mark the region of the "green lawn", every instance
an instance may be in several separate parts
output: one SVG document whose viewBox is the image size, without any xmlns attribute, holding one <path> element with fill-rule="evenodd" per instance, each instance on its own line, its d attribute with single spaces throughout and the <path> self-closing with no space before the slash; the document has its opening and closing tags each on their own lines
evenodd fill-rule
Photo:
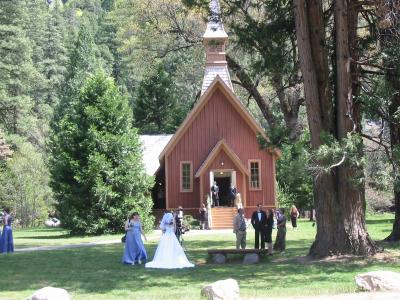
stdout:
<svg viewBox="0 0 400 300">
<path fill-rule="evenodd" d="M 39 246 L 62 246 L 68 244 L 74 244 L 94 242 L 100 241 L 117 240 L 121 238 L 122 234 L 115 235 L 89 236 L 70 236 L 68 231 L 63 229 L 55 228 L 34 228 L 32 229 L 18 229 L 13 231 L 15 246 L 17 248 L 23 248 Z"/>
<path fill-rule="evenodd" d="M 287 243 L 288 251 L 284 254 L 265 258 L 261 264 L 249 266 L 242 266 L 239 260 L 231 264 L 223 265 L 206 264 L 206 248 L 233 247 L 234 236 L 226 234 L 215 234 L 208 236 L 186 236 L 185 241 L 189 259 L 198 265 L 193 269 L 175 270 L 148 270 L 141 266 L 127 266 L 120 264 L 123 248 L 123 244 L 44 252 L 18 253 L 0 256 L 1 273 L 0 282 L 0 299 L 24 299 L 37 289 L 47 285 L 66 288 L 75 299 L 198 299 L 202 285 L 221 279 L 231 278 L 238 279 L 242 297 L 331 294 L 356 291 L 354 283 L 354 275 L 361 272 L 381 269 L 399 271 L 400 245 L 380 244 L 392 258 L 388 260 L 372 258 L 310 263 L 301 262 L 297 257 L 306 255 L 315 234 L 315 230 L 308 221 L 299 221 L 299 231 L 288 230 Z M 58 230 L 42 231 L 23 231 L 16 233 L 15 244 L 28 246 L 33 245 L 53 244 L 55 240 L 64 244 L 90 241 L 91 237 L 79 238 L 69 238 L 65 232 Z M 387 215 L 373 216 L 368 219 L 368 229 L 373 239 L 382 239 L 390 232 L 392 216 Z M 148 242 L 146 246 L 151 258 L 155 250 L 156 242 Z M 248 245 L 253 246 L 253 232 L 249 231 Z M 99 240 L 115 239 L 116 236 L 96 237 Z M 21 243 L 17 240 L 24 237 L 26 241 Z"/>
</svg>

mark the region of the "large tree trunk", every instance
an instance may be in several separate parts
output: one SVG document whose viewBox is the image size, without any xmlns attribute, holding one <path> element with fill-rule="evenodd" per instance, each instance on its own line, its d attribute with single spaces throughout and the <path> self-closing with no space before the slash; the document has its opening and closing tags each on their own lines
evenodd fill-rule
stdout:
<svg viewBox="0 0 400 300">
<path fill-rule="evenodd" d="M 400 126 L 399 121 L 395 119 L 395 116 L 398 112 L 400 108 L 400 70 L 399 66 L 389 65 L 386 77 L 390 83 L 393 89 L 392 98 L 389 108 L 390 122 L 390 135 L 392 152 L 397 151 L 400 147 Z M 389 236 L 384 239 L 390 241 L 400 241 L 400 182 L 399 165 L 400 163 L 396 157 L 393 157 L 394 161 L 394 189 L 395 211 L 395 219 L 394 219 L 392 231 Z"/>
<path fill-rule="evenodd" d="M 313 35 L 310 34 L 310 29 L 317 22 L 309 23 L 309 18 L 307 11 L 306 0 L 294 0 L 295 8 L 296 33 L 298 42 L 300 66 L 302 71 L 308 121 L 311 135 L 311 144 L 313 149 L 318 149 L 323 143 L 321 136 L 322 131 L 332 132 L 332 126 L 331 117 L 325 115 L 332 111 L 330 102 L 329 81 L 327 74 L 328 65 L 326 59 L 326 49 L 323 49 L 322 36 L 323 27 L 313 31 Z M 336 190 L 335 178 L 333 172 L 316 175 L 313 179 L 314 193 L 314 205 L 316 212 L 317 234 L 314 242 L 310 250 L 310 254 L 314 256 L 323 256 L 331 254 L 330 249 L 334 248 L 335 241 L 330 234 L 335 231 L 334 227 L 337 223 L 335 210 Z M 314 19 L 322 19 L 322 8 L 317 10 L 315 6 L 312 14 Z M 318 5 L 318 1 L 313 1 L 313 5 Z"/>
<path fill-rule="evenodd" d="M 360 255 L 372 255 L 376 253 L 376 248 L 369 236 L 365 226 L 364 193 L 364 185 L 362 181 L 363 171 L 361 167 L 351 166 L 346 159 L 345 162 L 339 166 L 337 171 L 338 181 L 338 207 L 341 211 L 337 212 L 343 216 L 337 226 L 336 234 L 338 235 L 340 242 L 337 246 L 338 253 L 348 253 Z M 334 8 L 336 41 L 336 99 L 337 121 L 337 135 L 339 140 L 347 137 L 349 133 L 356 133 L 358 125 L 356 117 L 354 114 L 354 103 L 352 89 L 351 58 L 350 54 L 349 35 L 349 24 L 350 26 L 349 17 L 357 19 L 357 14 L 353 15 L 355 13 L 348 6 L 347 0 L 336 0 Z M 358 152 L 362 152 L 362 146 L 360 143 Z M 357 21 L 350 24 L 357 27 Z"/>
<path fill-rule="evenodd" d="M 395 218 L 393 224 L 392 231 L 389 236 L 384 239 L 387 241 L 400 241 L 400 163 L 399 159 L 395 153 L 400 147 L 400 124 L 396 116 L 400 107 L 400 73 L 399 58 L 387 57 L 384 61 L 384 65 L 386 68 L 386 79 L 390 84 L 392 88 L 392 98 L 389 106 L 390 136 L 391 148 L 393 164 L 394 180 Z M 377 4 L 377 12 L 380 18 L 379 26 L 381 30 L 380 40 L 383 50 L 390 50 L 391 47 L 398 47 L 399 43 L 398 36 L 399 32 L 400 12 L 400 0 L 393 0 L 391 1 L 379 1 Z"/>
<path fill-rule="evenodd" d="M 384 239 L 386 241 L 392 241 L 390 242 L 399 241 L 400 239 L 400 191 L 396 189 L 395 190 L 394 194 L 395 200 L 395 218 L 393 224 L 392 231 L 389 236 Z"/>
<path fill-rule="evenodd" d="M 296 31 L 299 50 L 300 63 L 303 76 L 307 113 L 311 136 L 312 149 L 318 149 L 324 142 L 321 137 L 322 132 L 330 134 L 338 139 L 345 138 L 348 132 L 352 132 L 354 128 L 353 111 L 352 84 L 350 68 L 349 37 L 347 13 L 348 12 L 347 3 L 343 0 L 337 0 L 335 7 L 336 36 L 337 42 L 336 54 L 337 58 L 335 71 L 337 78 L 336 107 L 332 105 L 331 87 L 329 81 L 328 56 L 324 46 L 326 42 L 321 1 L 315 0 L 294 0 L 295 8 Z M 346 162 L 328 173 L 320 174 L 314 177 L 314 191 L 317 225 L 317 233 L 316 238 L 310 250 L 310 256 L 325 256 L 337 254 L 348 254 L 365 255 L 374 254 L 376 249 L 369 237 L 365 227 L 363 200 L 363 187 L 355 185 L 348 180 L 358 174 L 359 170 L 353 168 Z"/>
</svg>

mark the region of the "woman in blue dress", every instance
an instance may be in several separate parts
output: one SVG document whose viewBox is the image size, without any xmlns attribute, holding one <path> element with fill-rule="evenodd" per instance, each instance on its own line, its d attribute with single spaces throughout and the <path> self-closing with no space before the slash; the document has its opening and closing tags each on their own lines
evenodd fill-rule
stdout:
<svg viewBox="0 0 400 300">
<path fill-rule="evenodd" d="M 10 210 L 7 208 L 4 209 L 3 219 L 3 223 L 4 225 L 0 240 L 0 253 L 5 253 L 14 252 L 13 238 L 11 226 L 12 220 L 12 218 L 10 214 Z"/>
<path fill-rule="evenodd" d="M 125 247 L 123 256 L 122 261 L 124 264 L 128 264 L 132 265 L 137 264 L 141 264 L 142 262 L 147 260 L 147 254 L 142 240 L 140 235 L 143 235 L 144 239 L 147 240 L 146 236 L 144 234 L 138 213 L 134 212 L 127 221 L 125 225 L 126 235 Z"/>
</svg>

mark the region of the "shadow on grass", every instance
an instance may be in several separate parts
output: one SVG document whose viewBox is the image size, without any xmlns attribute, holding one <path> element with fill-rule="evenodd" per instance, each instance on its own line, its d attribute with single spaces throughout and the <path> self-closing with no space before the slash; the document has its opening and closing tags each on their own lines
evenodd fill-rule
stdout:
<svg viewBox="0 0 400 300">
<path fill-rule="evenodd" d="M 329 276 L 314 273 L 311 266 L 303 266 L 297 265 L 287 259 L 299 253 L 305 254 L 308 250 L 304 240 L 293 242 L 290 249 L 284 256 L 278 255 L 263 258 L 261 264 L 255 265 L 243 265 L 239 263 L 222 265 L 203 264 L 207 257 L 206 249 L 212 247 L 227 247 L 232 243 L 229 241 L 187 241 L 188 253 L 188 258 L 195 263 L 204 262 L 192 269 L 172 270 L 146 269 L 142 266 L 125 266 L 120 263 L 123 250 L 123 245 L 117 245 L 87 248 L 42 252 L 22 253 L 0 256 L 0 264 L 9 266 L 2 271 L 0 282 L 0 291 L 23 291 L 27 289 L 36 289 L 47 285 L 63 287 L 68 290 L 89 293 L 99 292 L 104 293 L 117 289 L 129 289 L 135 291 L 140 291 L 166 288 L 165 284 L 178 288 L 183 285 L 196 286 L 200 288 L 204 284 L 224 278 L 235 278 L 241 282 L 241 287 L 253 288 L 253 279 L 257 277 L 263 278 L 263 284 L 257 283 L 255 287 L 264 288 L 275 283 L 278 277 L 286 284 L 293 282 L 297 284 L 305 284 L 311 280 L 330 281 Z M 332 266 L 325 270 L 331 272 L 353 272 L 354 267 L 350 265 Z M 153 257 L 156 244 L 151 242 L 148 248 L 149 257 Z M 295 274 L 294 278 L 290 278 L 290 274 Z"/>
<path fill-rule="evenodd" d="M 380 219 L 373 219 L 368 220 L 367 218 L 366 223 L 368 225 L 384 224 L 393 223 L 393 218 L 384 218 Z"/>
<path fill-rule="evenodd" d="M 61 232 L 68 231 L 68 230 L 63 228 L 57 227 L 35 227 L 31 228 L 18 228 L 14 230 L 17 232 L 32 232 L 36 233 L 45 232 Z"/>
<path fill-rule="evenodd" d="M 18 236 L 18 239 L 31 239 L 36 240 L 34 239 L 43 240 L 48 240 L 63 239 L 75 237 L 68 234 L 61 234 L 63 235 L 58 235 L 38 236 Z"/>
</svg>

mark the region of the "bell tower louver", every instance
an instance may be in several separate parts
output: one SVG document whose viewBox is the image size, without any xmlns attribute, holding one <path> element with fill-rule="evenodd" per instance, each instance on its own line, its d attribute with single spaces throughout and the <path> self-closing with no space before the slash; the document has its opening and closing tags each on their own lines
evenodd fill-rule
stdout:
<svg viewBox="0 0 400 300">
<path fill-rule="evenodd" d="M 224 29 L 221 19 L 221 14 L 220 5 L 218 0 L 210 0 L 210 15 L 208 21 L 206 30 L 203 36 L 203 41 L 206 51 L 206 65 L 202 88 L 202 94 L 205 92 L 217 75 L 221 78 L 228 87 L 233 90 L 228 70 L 225 54 L 225 50 L 228 37 Z"/>
</svg>

